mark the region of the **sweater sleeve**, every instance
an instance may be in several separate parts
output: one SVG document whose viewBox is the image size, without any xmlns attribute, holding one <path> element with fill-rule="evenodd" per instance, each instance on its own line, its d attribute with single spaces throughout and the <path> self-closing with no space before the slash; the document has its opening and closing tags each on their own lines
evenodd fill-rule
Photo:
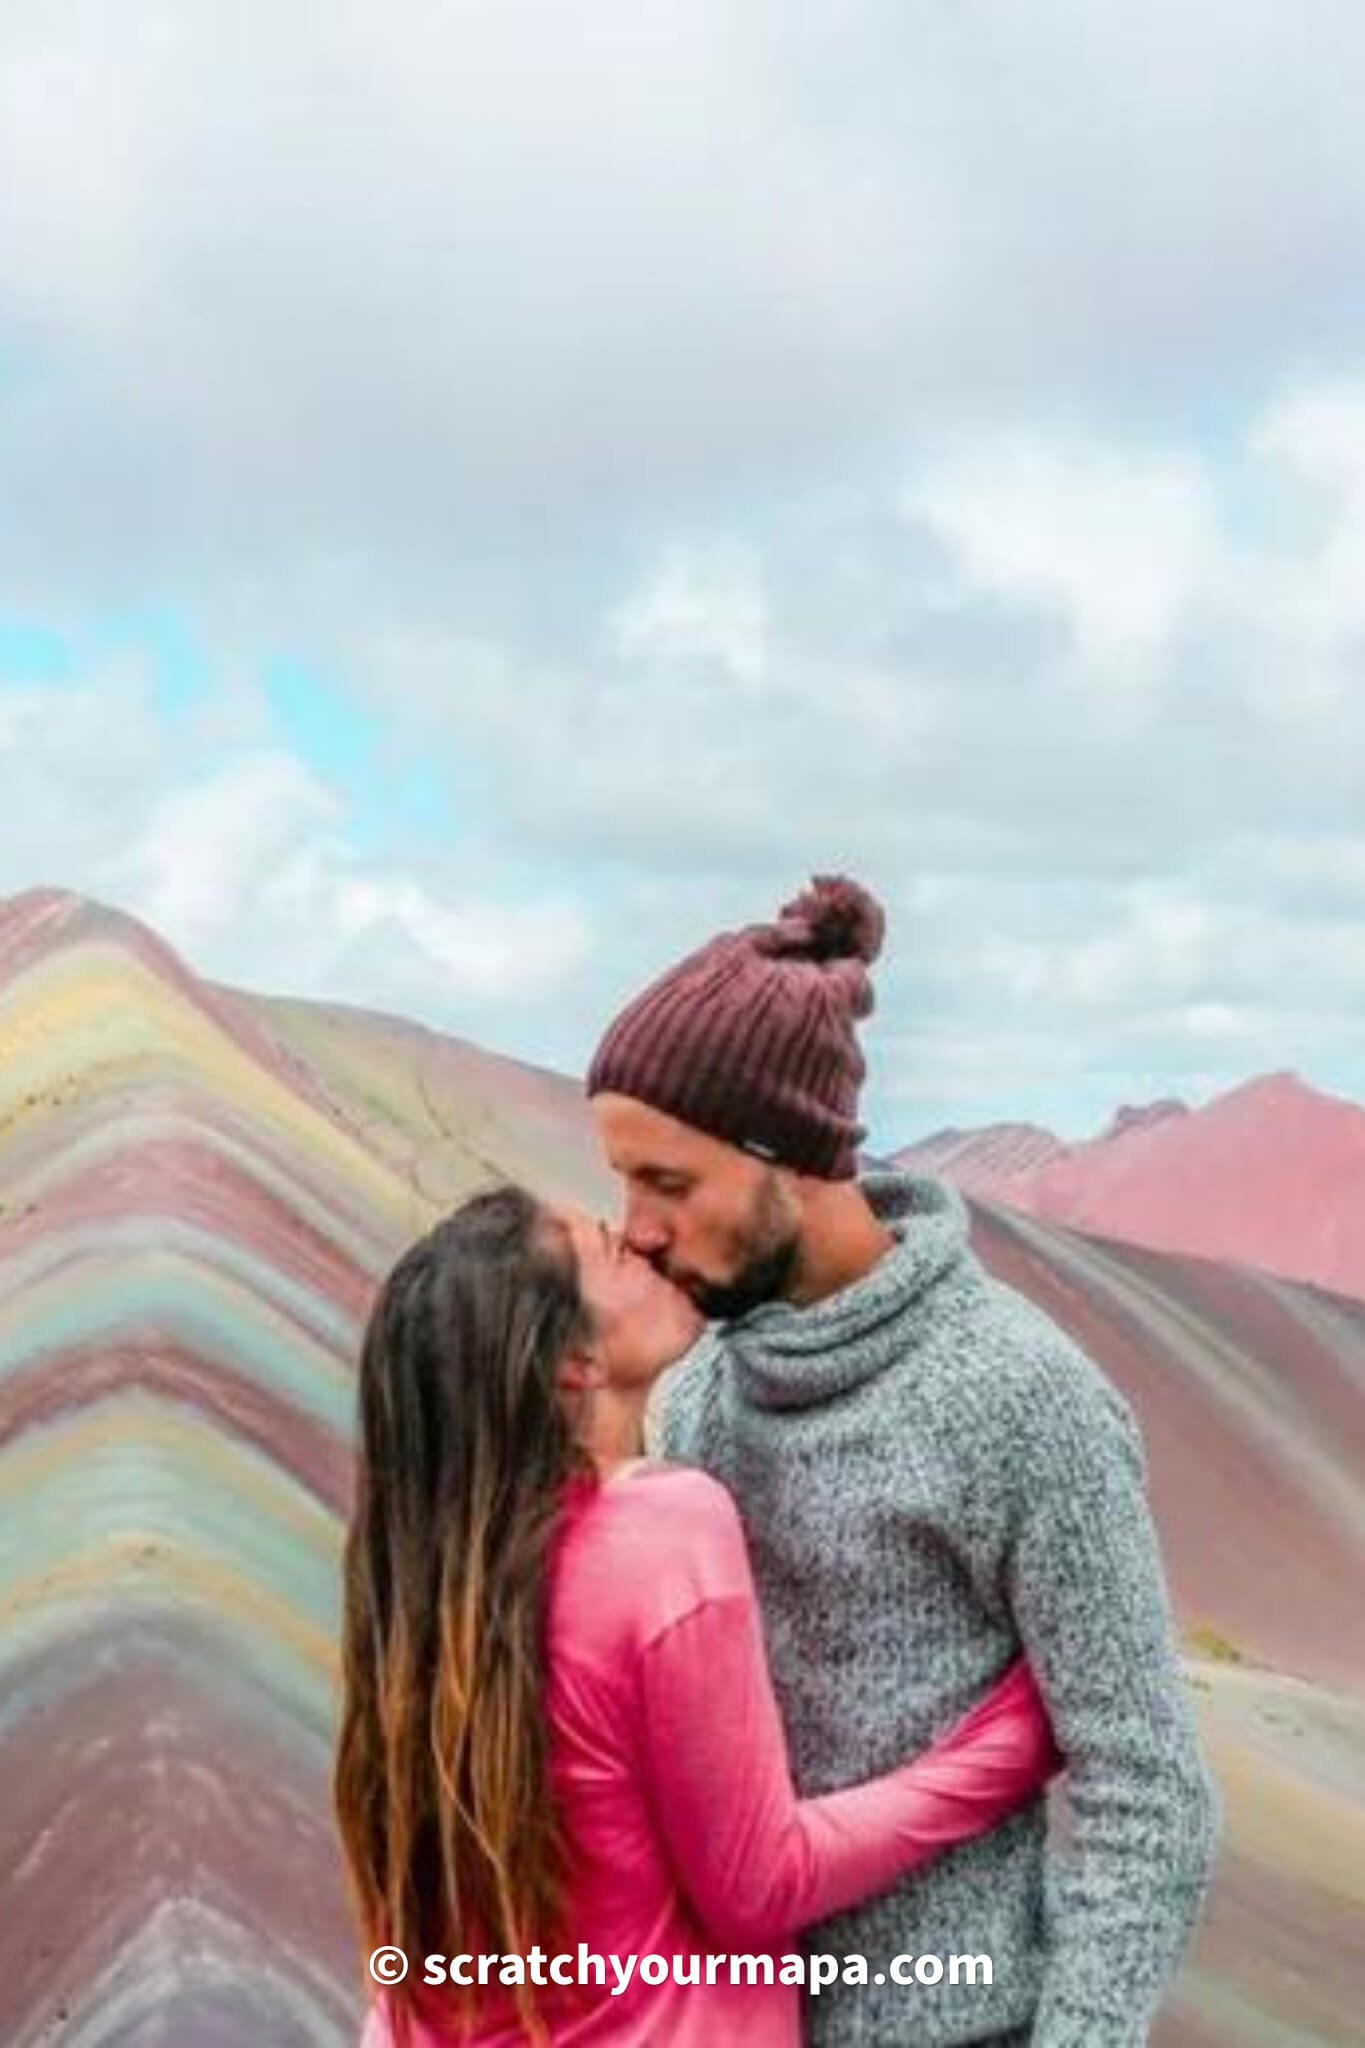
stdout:
<svg viewBox="0 0 1365 2048">
<path fill-rule="evenodd" d="M 1080 1356 L 1062 1355 L 1037 1389 L 1015 1456 L 1022 1479 L 1016 1525 L 1006 1562 L 1007 1592 L 1023 1646 L 1039 1680 L 1067 1764 L 1072 1840 L 1049 1839 L 1047 1879 L 1051 1912 L 1047 1968 L 1032 2037 L 1034 2048 L 1139 2048 L 1187 1943 L 1207 1885 L 1219 1810 L 1182 1680 L 1158 1542 L 1145 1496 L 1141 1435 L 1124 1401 Z"/>
<path fill-rule="evenodd" d="M 642 1650 L 642 1726 L 649 1797 L 677 1876 L 698 1920 L 714 1939 L 765 1946 L 883 1889 L 945 1848 L 993 1827 L 1037 1793 L 1059 1761 L 1032 1675 L 1020 1659 L 956 1727 L 915 1760 L 862 1785 L 803 1801 L 796 1798 L 753 1594 L 738 1593 L 705 1599 L 661 1632 Z"/>
</svg>

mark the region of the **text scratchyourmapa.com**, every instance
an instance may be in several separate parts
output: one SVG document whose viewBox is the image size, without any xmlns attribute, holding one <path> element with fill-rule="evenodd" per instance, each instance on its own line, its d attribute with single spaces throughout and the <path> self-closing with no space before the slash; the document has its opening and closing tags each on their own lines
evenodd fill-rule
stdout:
<svg viewBox="0 0 1365 2048">
<path fill-rule="evenodd" d="M 611 1996 L 621 1996 L 635 1979 L 653 1988 L 671 1981 L 678 1984 L 795 1984 L 814 1995 L 837 1982 L 853 1985 L 894 1983 L 911 1988 L 947 1983 L 989 1986 L 993 1981 L 991 1957 L 981 1954 L 901 1954 L 876 1969 L 861 1955 L 743 1953 L 717 1954 L 599 1954 L 582 1941 L 576 1953 L 550 1953 L 538 1947 L 522 1954 L 432 1954 L 421 1958 L 421 1981 L 428 1985 L 451 1984 L 462 1987 L 609 1985 Z M 395 1986 L 406 1978 L 412 1965 L 404 1952 L 396 1947 L 380 1947 L 369 1956 L 369 1973 L 379 1985 Z"/>
</svg>

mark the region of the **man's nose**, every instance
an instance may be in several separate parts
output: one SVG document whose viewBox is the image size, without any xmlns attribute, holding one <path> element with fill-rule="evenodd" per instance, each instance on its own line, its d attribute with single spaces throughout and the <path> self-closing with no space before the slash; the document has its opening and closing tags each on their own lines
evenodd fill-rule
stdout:
<svg viewBox="0 0 1365 2048">
<path fill-rule="evenodd" d="M 651 1261 L 668 1247 L 669 1233 L 659 1220 L 644 1209 L 633 1204 L 628 1204 L 623 1225 L 623 1235 L 630 1248 Z"/>
</svg>

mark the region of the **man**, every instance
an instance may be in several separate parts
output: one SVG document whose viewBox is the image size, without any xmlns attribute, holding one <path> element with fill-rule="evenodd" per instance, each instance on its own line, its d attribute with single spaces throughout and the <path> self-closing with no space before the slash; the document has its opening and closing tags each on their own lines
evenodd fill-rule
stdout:
<svg viewBox="0 0 1365 2048">
<path fill-rule="evenodd" d="M 858 1172 L 858 1096 L 865 1069 L 854 1026 L 874 1007 L 868 968 L 880 951 L 885 923 L 877 901 L 847 877 L 820 877 L 773 922 L 721 934 L 649 986 L 606 1030 L 586 1080 L 604 1149 L 624 1184 L 626 1238 L 718 1322 L 671 1375 L 658 1448 L 707 1468 L 731 1487 L 745 1520 L 799 1791 L 808 1796 L 891 1767 L 968 1708 L 1022 1647 L 1036 1670 L 1067 1762 L 1071 1841 L 1049 1841 L 1042 1799 L 990 1835 L 957 1848 L 895 1891 L 808 1933 L 810 1949 L 867 1959 L 868 1984 L 838 1984 L 807 2001 L 809 2039 L 832 2048 L 1031 2042 L 1034 2048 L 1125 2048 L 1142 2042 L 1203 1902 L 1216 1828 L 1216 1803 L 1184 1693 L 1136 1424 L 1119 1394 L 1068 1337 L 1021 1295 L 990 1278 L 968 1246 L 966 1206 L 944 1183 L 891 1171 Z M 903 1953 L 944 1960 L 938 1985 L 892 1982 L 888 1965 Z M 951 1980 L 950 1957 L 989 1955 L 992 1981 Z"/>
</svg>

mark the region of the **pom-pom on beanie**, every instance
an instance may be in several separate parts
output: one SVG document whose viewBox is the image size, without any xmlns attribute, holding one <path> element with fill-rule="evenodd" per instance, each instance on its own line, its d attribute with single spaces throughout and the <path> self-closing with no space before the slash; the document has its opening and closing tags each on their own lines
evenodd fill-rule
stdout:
<svg viewBox="0 0 1365 2048">
<path fill-rule="evenodd" d="M 886 924 L 882 907 L 868 890 L 847 876 L 818 876 L 771 921 L 720 934 L 655 980 L 614 1018 L 597 1047 L 586 1080 L 586 1094 L 615 1093 L 635 1099 L 765 1159 L 832 1181 L 854 1177 L 865 1129 L 857 1122 L 858 1099 L 866 1068 L 854 1026 L 873 1011 L 875 999 L 868 971 L 881 949 Z"/>
</svg>

